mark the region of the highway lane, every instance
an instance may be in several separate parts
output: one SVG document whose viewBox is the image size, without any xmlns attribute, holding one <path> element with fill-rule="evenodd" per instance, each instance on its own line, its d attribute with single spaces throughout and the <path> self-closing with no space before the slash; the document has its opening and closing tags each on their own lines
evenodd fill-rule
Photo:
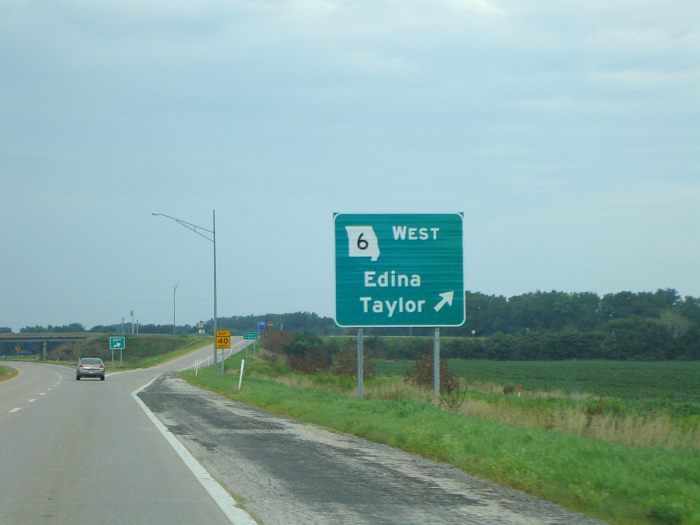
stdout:
<svg viewBox="0 0 700 525">
<path fill-rule="evenodd" d="M 92 380 L 76 381 L 73 368 L 29 363 L 12 363 L 21 373 L 20 377 L 0 384 L 0 524 L 79 524 L 84 523 L 127 524 L 142 523 L 157 524 L 202 523 L 227 525 L 231 522 L 130 394 L 163 372 L 190 366 L 194 360 L 211 356 L 213 351 L 209 347 L 154 369 L 109 374 L 106 381 Z"/>
<path fill-rule="evenodd" d="M 0 383 L 0 420 L 5 416 L 11 413 L 15 413 L 26 408 L 55 388 L 62 377 L 58 372 L 48 367 L 40 367 L 20 362 L 1 361 L 0 364 L 20 370 L 20 375 Z"/>
</svg>

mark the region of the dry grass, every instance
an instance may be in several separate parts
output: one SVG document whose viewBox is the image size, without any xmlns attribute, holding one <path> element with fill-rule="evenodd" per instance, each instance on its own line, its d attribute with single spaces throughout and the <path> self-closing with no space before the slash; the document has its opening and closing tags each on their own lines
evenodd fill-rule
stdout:
<svg viewBox="0 0 700 525">
<path fill-rule="evenodd" d="M 367 399 L 392 400 L 396 400 L 409 399 L 433 404 L 434 400 L 432 391 L 417 386 L 403 381 L 393 381 L 391 382 L 371 384 L 366 385 L 364 392 Z"/>
<path fill-rule="evenodd" d="M 504 403 L 503 385 L 482 383 L 471 387 L 469 391 L 487 394 L 490 399 L 466 398 L 457 412 L 467 416 L 490 420 L 521 427 L 551 430 L 613 442 L 641 448 L 653 447 L 676 448 L 700 448 L 700 429 L 682 430 L 670 416 L 656 415 L 645 417 L 628 415 L 588 414 L 583 403 L 575 403 L 571 406 L 554 409 L 527 409 L 512 403 Z M 364 399 L 387 400 L 399 400 L 406 399 L 439 405 L 433 397 L 432 391 L 397 379 L 387 380 L 366 382 L 364 389 Z M 348 389 L 346 385 L 329 383 L 321 385 L 310 376 L 293 375 L 269 378 L 282 385 L 303 388 L 317 388 L 354 398 L 357 394 L 355 389 Z M 540 398 L 547 399 L 558 398 L 576 401 L 583 401 L 594 398 L 587 394 L 570 394 L 562 392 L 538 392 L 526 391 L 522 398 Z"/>
<path fill-rule="evenodd" d="M 669 417 L 660 415 L 645 417 L 625 415 L 596 415 L 590 416 L 581 408 L 553 411 L 523 411 L 515 407 L 499 404 L 494 404 L 484 400 L 467 399 L 462 407 L 461 413 L 468 416 L 477 417 L 528 428 L 537 428 L 564 432 L 570 434 L 584 436 L 641 448 L 652 447 L 677 448 L 700 448 L 700 429 L 684 431 Z"/>
</svg>

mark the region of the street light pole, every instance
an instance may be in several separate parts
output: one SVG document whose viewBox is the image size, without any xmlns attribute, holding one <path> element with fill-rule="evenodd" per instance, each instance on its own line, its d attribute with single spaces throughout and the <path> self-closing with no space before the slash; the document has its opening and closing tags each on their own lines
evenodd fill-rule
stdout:
<svg viewBox="0 0 700 525">
<path fill-rule="evenodd" d="M 216 237 L 215 214 L 215 210 L 212 210 L 212 232 L 213 252 L 214 266 L 213 270 L 214 286 L 214 306 L 213 329 L 213 333 L 216 342 L 216 333 L 218 328 L 217 313 L 217 279 L 216 256 Z M 217 362 L 217 358 L 216 343 L 215 341 L 214 348 L 214 364 L 218 363 Z M 223 359 L 223 352 L 222 354 L 222 361 Z"/>
<path fill-rule="evenodd" d="M 217 296 L 216 273 L 216 238 L 215 215 L 215 210 L 212 210 L 212 228 L 211 230 L 165 214 L 156 212 L 152 212 L 152 216 L 160 216 L 168 218 L 174 221 L 213 243 L 214 290 L 214 303 L 213 307 L 214 311 L 213 323 L 214 337 L 218 328 L 217 319 Z M 217 356 L 216 345 L 214 345 L 214 365 L 218 361 Z"/>
<path fill-rule="evenodd" d="M 176 283 L 174 286 L 173 293 L 173 335 L 176 335 L 176 291 L 179 284 L 180 283 Z"/>
</svg>

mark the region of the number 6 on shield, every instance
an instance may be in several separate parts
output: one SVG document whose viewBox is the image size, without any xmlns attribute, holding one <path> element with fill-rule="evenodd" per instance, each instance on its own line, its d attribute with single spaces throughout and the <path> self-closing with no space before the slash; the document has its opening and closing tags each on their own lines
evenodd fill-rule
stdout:
<svg viewBox="0 0 700 525">
<path fill-rule="evenodd" d="M 348 235 L 349 247 L 349 257 L 368 257 L 373 261 L 378 260 L 380 253 L 379 245 L 376 235 L 372 226 L 345 226 Z"/>
</svg>

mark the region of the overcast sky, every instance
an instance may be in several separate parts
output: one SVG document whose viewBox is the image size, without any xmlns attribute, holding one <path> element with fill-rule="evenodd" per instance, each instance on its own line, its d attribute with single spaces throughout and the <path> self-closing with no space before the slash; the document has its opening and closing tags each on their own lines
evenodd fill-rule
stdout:
<svg viewBox="0 0 700 525">
<path fill-rule="evenodd" d="M 299 311 L 333 315 L 333 212 L 465 212 L 465 286 L 470 290 L 509 296 L 536 290 L 612 292 L 675 288 L 683 295 L 700 296 L 700 3 L 696 0 L 542 0 L 301 0 L 297 1 L 173 0 L 30 1 L 2 0 L 0 14 L 0 326 L 118 323 L 131 309 L 142 323 L 172 323 L 173 286 L 177 283 L 178 325 L 212 318 L 212 244 L 170 220 L 150 215 L 156 210 L 209 228 L 216 209 L 219 316 Z"/>
</svg>

